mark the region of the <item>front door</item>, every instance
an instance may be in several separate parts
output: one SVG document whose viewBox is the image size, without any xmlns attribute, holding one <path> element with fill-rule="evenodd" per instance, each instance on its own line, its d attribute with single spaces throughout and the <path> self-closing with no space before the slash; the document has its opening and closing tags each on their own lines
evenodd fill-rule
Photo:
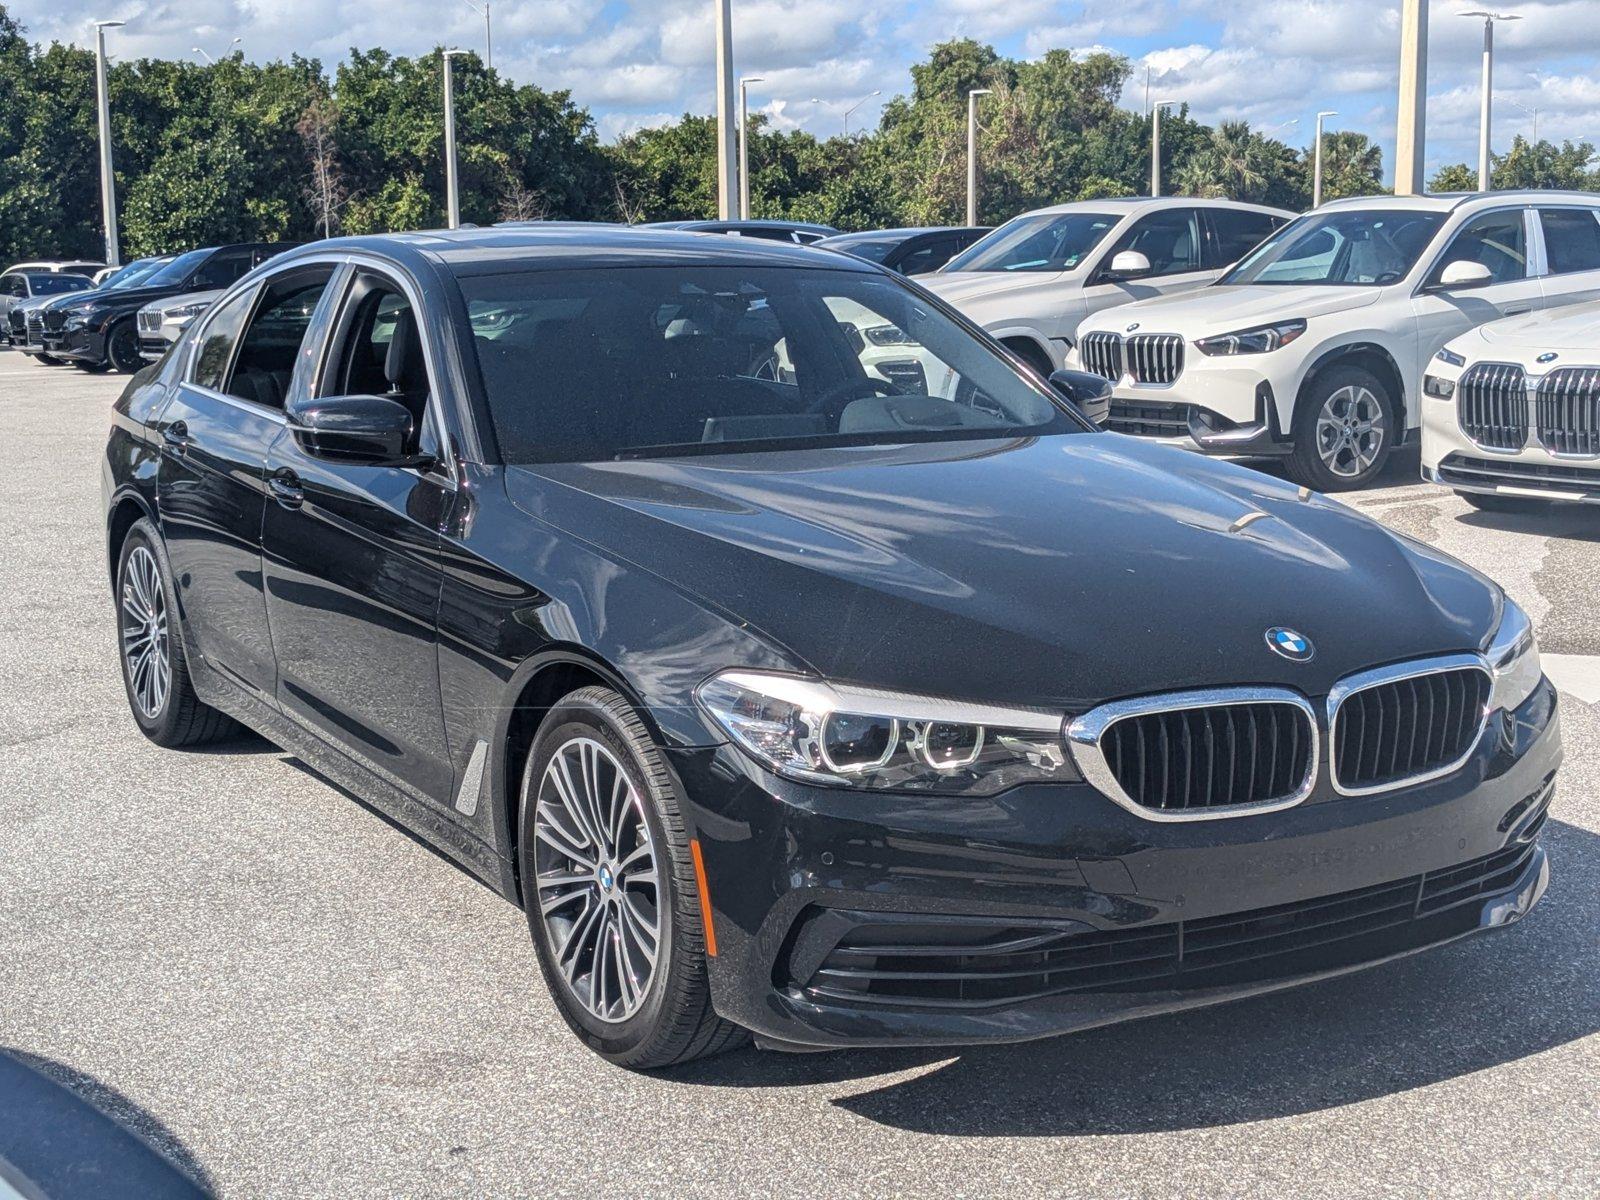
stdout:
<svg viewBox="0 0 1600 1200">
<path fill-rule="evenodd" d="M 439 692 L 437 622 L 442 579 L 440 531 L 455 497 L 453 481 L 439 469 L 377 466 L 309 454 L 292 430 L 274 442 L 267 465 L 270 498 L 262 528 L 268 616 L 278 667 L 278 699 L 285 713 L 348 751 L 391 782 L 424 799 L 449 801 L 452 775 Z M 402 288 L 392 280 L 360 269 L 342 300 L 327 358 L 312 395 L 380 394 L 399 400 L 414 411 L 418 449 L 437 449 L 435 417 L 429 410 L 434 386 L 417 314 Z"/>
<path fill-rule="evenodd" d="M 1106 251 L 1084 291 L 1087 315 L 1138 300 L 1194 289 L 1214 280 L 1219 272 L 1203 262 L 1203 239 L 1198 210 L 1188 207 L 1162 209 L 1140 218 Z M 1118 252 L 1133 251 L 1143 254 L 1150 263 L 1150 272 L 1136 278 L 1116 279 L 1109 267 Z"/>
</svg>

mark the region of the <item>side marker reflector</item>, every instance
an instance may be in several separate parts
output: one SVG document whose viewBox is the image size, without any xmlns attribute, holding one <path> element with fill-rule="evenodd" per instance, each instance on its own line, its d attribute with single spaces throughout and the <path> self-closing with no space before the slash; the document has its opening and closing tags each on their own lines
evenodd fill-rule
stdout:
<svg viewBox="0 0 1600 1200">
<path fill-rule="evenodd" d="M 689 845 L 696 882 L 700 909 L 705 937 L 705 952 L 708 957 L 714 957 L 718 954 L 714 929 L 712 911 L 700 844 L 697 839 L 690 839 Z"/>
</svg>

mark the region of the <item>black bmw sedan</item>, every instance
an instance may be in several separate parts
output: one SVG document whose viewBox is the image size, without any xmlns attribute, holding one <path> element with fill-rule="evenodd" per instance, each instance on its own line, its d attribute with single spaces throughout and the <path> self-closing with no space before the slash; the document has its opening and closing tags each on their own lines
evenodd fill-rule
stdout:
<svg viewBox="0 0 1600 1200">
<path fill-rule="evenodd" d="M 644 1069 L 715 1053 L 751 1034 L 777 1049 L 1020 1040 L 1283 988 L 1516 922 L 1541 898 L 1549 871 L 1539 840 L 1561 755 L 1556 705 L 1526 616 L 1488 579 L 1327 499 L 1244 469 L 1097 430 L 1049 385 L 940 302 L 874 264 L 824 251 L 657 231 L 552 226 L 350 239 L 292 250 L 238 281 L 118 403 L 103 465 L 108 559 L 132 716 L 157 744 L 194 747 L 251 726 L 385 812 L 525 910 L 549 991 L 578 1037 L 613 1062 Z M 882 374 L 859 329 L 889 326 L 925 367 L 915 382 Z"/>
</svg>

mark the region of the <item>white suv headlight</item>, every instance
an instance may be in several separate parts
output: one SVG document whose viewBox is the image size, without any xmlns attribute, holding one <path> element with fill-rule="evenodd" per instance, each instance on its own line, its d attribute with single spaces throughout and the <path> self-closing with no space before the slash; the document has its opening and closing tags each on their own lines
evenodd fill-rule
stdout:
<svg viewBox="0 0 1600 1200">
<path fill-rule="evenodd" d="M 870 789 L 988 796 L 1024 782 L 1075 782 L 1082 779 L 1064 750 L 1062 715 L 1037 710 L 965 703 L 832 683 L 812 678 L 732 669 L 710 678 L 695 693 L 705 712 L 743 751 L 777 773 L 811 783 Z"/>
<path fill-rule="evenodd" d="M 1499 626 L 1485 651 L 1493 673 L 1493 685 L 1490 702 L 1490 709 L 1510 711 L 1519 707 L 1531 696 L 1542 678 L 1542 666 L 1532 624 L 1524 611 L 1513 600 L 1506 596 Z"/>
<path fill-rule="evenodd" d="M 1233 332 L 1197 339 L 1194 344 L 1203 353 L 1209 356 L 1231 356 L 1271 352 L 1288 344 L 1300 337 L 1306 331 L 1306 320 L 1294 319 Z"/>
</svg>

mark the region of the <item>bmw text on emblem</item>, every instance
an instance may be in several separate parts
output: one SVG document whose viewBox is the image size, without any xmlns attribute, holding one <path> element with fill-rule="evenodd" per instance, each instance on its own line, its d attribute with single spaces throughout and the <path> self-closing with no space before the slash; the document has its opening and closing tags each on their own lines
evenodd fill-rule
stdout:
<svg viewBox="0 0 1600 1200">
<path fill-rule="evenodd" d="M 1309 661 L 1314 656 L 1314 649 L 1309 639 L 1296 631 L 1282 627 L 1274 627 L 1266 631 L 1266 642 L 1273 651 L 1292 661 L 1301 662 Z"/>
<path fill-rule="evenodd" d="M 1134 322 L 1127 325 L 1125 332 L 1131 333 L 1137 330 L 1140 326 L 1140 322 Z"/>
<path fill-rule="evenodd" d="M 1556 352 L 1546 352 L 1541 354 L 1537 357 L 1536 362 L 1543 364 L 1556 360 L 1559 356 Z"/>
</svg>

